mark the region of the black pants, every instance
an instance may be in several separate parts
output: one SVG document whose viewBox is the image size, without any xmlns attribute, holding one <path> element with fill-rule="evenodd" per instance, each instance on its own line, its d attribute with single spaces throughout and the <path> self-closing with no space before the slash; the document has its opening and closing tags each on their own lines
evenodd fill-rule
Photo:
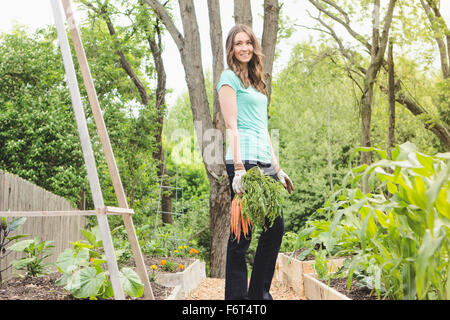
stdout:
<svg viewBox="0 0 450 320">
<path fill-rule="evenodd" d="M 227 249 L 226 266 L 225 291 L 225 300 L 245 299 L 256 300 L 272 300 L 272 296 L 269 292 L 274 272 L 277 257 L 282 240 L 284 229 L 284 224 L 283 213 L 281 210 L 281 216 L 276 219 L 271 227 L 262 232 L 259 239 L 254 261 L 253 268 L 248 289 L 247 288 L 248 281 L 247 266 L 245 258 L 246 252 L 250 245 L 252 233 L 250 228 L 247 240 L 241 231 L 240 241 L 238 242 L 235 236 L 230 233 Z M 271 165 L 255 161 L 244 161 L 244 166 L 246 170 L 257 165 L 265 172 L 269 174 L 277 180 L 276 176 Z M 231 201 L 234 197 L 234 193 L 232 189 L 232 183 L 234 176 L 234 165 L 227 162 L 226 167 L 229 178 L 231 191 Z M 266 218 L 266 226 L 269 227 L 269 222 Z"/>
</svg>

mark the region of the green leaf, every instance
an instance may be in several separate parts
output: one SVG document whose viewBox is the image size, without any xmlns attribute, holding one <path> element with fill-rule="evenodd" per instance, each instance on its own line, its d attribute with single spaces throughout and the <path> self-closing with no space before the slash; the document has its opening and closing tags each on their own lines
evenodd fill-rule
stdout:
<svg viewBox="0 0 450 320">
<path fill-rule="evenodd" d="M 363 172 L 368 166 L 366 165 L 368 164 L 364 164 L 357 167 L 353 168 L 352 167 L 352 172 L 355 173 Z"/>
<path fill-rule="evenodd" d="M 72 277 L 72 274 L 64 273 L 63 272 L 62 276 L 55 281 L 55 284 L 59 286 L 63 286 L 67 285 L 69 281 Z"/>
<path fill-rule="evenodd" d="M 11 265 L 15 268 L 19 270 L 23 269 L 24 268 L 29 264 L 35 261 L 36 261 L 36 257 L 29 257 L 31 258 L 16 259 L 12 261 L 11 260 Z"/>
<path fill-rule="evenodd" d="M 389 193 L 394 194 L 396 194 L 398 191 L 397 186 L 391 182 L 389 181 L 387 184 L 387 186 Z"/>
<path fill-rule="evenodd" d="M 26 217 L 23 217 L 16 219 L 10 222 L 7 227 L 7 232 L 11 232 L 17 229 L 25 223 L 27 219 Z"/>
<path fill-rule="evenodd" d="M 126 268 L 122 268 L 120 273 L 119 273 L 122 286 L 125 293 L 132 297 L 141 297 L 143 294 L 144 286 L 141 281 L 138 275 L 131 268 L 125 267 Z"/>
<path fill-rule="evenodd" d="M 9 251 L 10 250 L 18 252 L 22 252 L 25 249 L 29 247 L 34 241 L 35 240 L 28 239 L 27 240 L 23 240 L 15 243 L 9 247 Z"/>
<path fill-rule="evenodd" d="M 76 241 L 78 242 L 71 242 L 71 243 L 73 246 L 75 250 L 77 250 L 81 248 L 85 248 L 89 249 L 93 248 L 93 245 L 87 244 L 80 241 Z"/>
<path fill-rule="evenodd" d="M 72 294 L 77 298 L 85 298 L 96 297 L 104 281 L 106 281 L 106 275 L 104 272 L 97 274 L 95 268 L 88 267 L 76 272 L 72 278 L 76 281 L 72 281 L 72 288 L 78 287 L 79 289 L 72 290 Z M 75 283 L 78 281 L 80 283 Z"/>
<path fill-rule="evenodd" d="M 448 219 L 450 219 L 450 201 L 447 199 L 450 198 L 450 183 L 449 186 L 442 187 L 435 201 L 435 206 L 438 211 L 438 213 Z"/>
<path fill-rule="evenodd" d="M 444 184 L 444 183 L 448 183 L 449 178 L 450 174 L 450 163 L 440 172 L 439 172 L 436 178 L 429 188 L 426 192 L 427 203 L 428 205 L 427 209 L 430 210 L 436 200 L 441 189 Z"/>
<path fill-rule="evenodd" d="M 22 238 L 30 236 L 31 235 L 23 234 L 19 234 L 21 235 L 17 235 L 9 237 L 6 239 L 13 241 L 11 240 L 16 240 Z"/>
<path fill-rule="evenodd" d="M 64 273 L 71 273 L 77 269 L 82 266 L 88 266 L 89 262 L 89 251 L 87 248 L 83 248 L 77 252 L 72 249 L 65 249 L 59 256 L 56 262 L 56 264 L 60 270 Z"/>
<path fill-rule="evenodd" d="M 82 229 L 81 231 L 88 241 L 93 247 L 102 247 L 102 243 L 100 230 L 98 226 L 92 227 L 90 231 Z"/>
<path fill-rule="evenodd" d="M 433 238 L 429 229 L 427 229 L 424 235 L 421 246 L 420 246 L 417 258 L 417 271 L 416 282 L 417 292 L 419 299 L 423 299 L 425 297 L 426 291 L 430 284 L 428 280 L 428 276 L 427 272 L 429 265 L 429 260 L 432 255 L 437 251 L 443 242 L 447 234 L 443 233 L 439 236 Z"/>
<path fill-rule="evenodd" d="M 305 258 L 313 251 L 313 248 L 308 248 L 306 249 L 300 253 L 298 257 L 297 258 L 297 259 L 302 261 L 306 259 Z"/>
</svg>

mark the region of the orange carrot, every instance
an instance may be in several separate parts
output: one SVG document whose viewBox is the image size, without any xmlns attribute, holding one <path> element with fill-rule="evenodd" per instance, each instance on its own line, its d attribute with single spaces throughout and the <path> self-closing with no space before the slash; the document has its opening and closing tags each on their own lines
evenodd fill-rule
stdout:
<svg viewBox="0 0 450 320">
<path fill-rule="evenodd" d="M 242 206 L 242 202 L 240 202 L 239 205 L 239 210 L 241 214 L 240 214 L 242 222 L 242 227 L 245 238 L 246 237 L 248 233 L 248 226 L 246 221 L 244 221 L 244 217 L 242 211 L 243 213 Z M 248 216 L 247 219 L 248 221 Z"/>
<path fill-rule="evenodd" d="M 235 235 L 235 239 L 237 238 L 238 243 L 240 241 L 241 229 L 245 237 L 249 234 L 249 230 L 251 226 L 252 225 L 250 220 L 249 217 L 244 217 L 243 214 L 243 210 L 242 201 L 240 201 L 236 198 L 232 201 L 231 224 L 231 232 Z"/>
<path fill-rule="evenodd" d="M 237 200 L 238 199 L 234 198 L 232 203 L 231 204 L 231 232 L 236 235 L 237 227 L 236 225 L 237 221 Z"/>
<path fill-rule="evenodd" d="M 236 232 L 237 238 L 238 244 L 240 240 L 241 228 L 241 217 L 240 206 L 240 202 L 237 202 L 236 211 L 236 222 L 237 228 Z"/>
</svg>

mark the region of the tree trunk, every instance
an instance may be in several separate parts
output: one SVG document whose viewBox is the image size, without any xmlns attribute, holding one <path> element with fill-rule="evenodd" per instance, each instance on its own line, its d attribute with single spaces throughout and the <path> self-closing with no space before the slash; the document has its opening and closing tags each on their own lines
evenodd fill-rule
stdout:
<svg viewBox="0 0 450 320">
<path fill-rule="evenodd" d="M 157 14 L 166 27 L 178 48 L 185 73 L 185 77 L 188 88 L 189 96 L 196 134 L 201 151 L 210 186 L 210 219 L 211 237 L 210 276 L 221 278 L 225 276 L 226 245 L 229 236 L 230 216 L 230 191 L 224 162 L 225 146 L 225 127 L 218 102 L 217 93 L 214 94 L 213 120 L 211 117 L 206 92 L 201 56 L 201 44 L 193 0 L 179 0 L 180 13 L 183 27 L 184 35 L 180 33 L 165 8 L 156 0 L 144 0 Z M 209 0 L 208 5 L 210 20 L 210 32 L 214 67 L 213 72 L 214 92 L 216 84 L 223 69 L 223 55 L 219 0 Z M 212 143 L 215 155 L 210 154 Z M 270 1 L 274 6 L 278 8 L 277 2 Z M 271 71 L 273 60 L 268 63 Z M 247 16 L 251 17 L 251 13 L 246 12 Z M 268 36 L 267 44 L 271 43 Z M 276 33 L 273 41 L 276 42 Z M 242 1 L 246 3 L 250 1 Z"/>
<path fill-rule="evenodd" d="M 234 19 L 236 24 L 243 24 L 252 27 L 252 15 L 251 4 L 250 0 L 234 0 Z"/>
<path fill-rule="evenodd" d="M 227 240 L 229 236 L 230 224 L 230 195 L 228 181 L 218 181 L 209 175 L 210 189 L 210 225 L 211 237 L 210 241 L 211 253 L 211 268 L 211 277 L 223 278 L 225 275 L 225 264 Z M 217 90 L 215 89 L 221 74 L 224 69 L 224 57 L 222 41 L 223 37 L 222 32 L 219 0 L 208 0 L 208 8 L 210 24 L 210 34 L 213 63 L 213 124 L 215 128 L 219 130 L 221 136 L 224 137 L 226 133 L 225 124 L 220 108 Z M 216 144 L 216 148 L 221 148 L 221 155 L 220 160 L 223 164 L 226 147 L 225 139 L 222 139 L 222 144 Z M 213 169 L 218 172 L 225 171 L 224 166 Z M 212 212 L 218 212 L 221 214 L 212 214 Z"/>
<path fill-rule="evenodd" d="M 210 162 L 211 158 L 204 153 L 207 146 L 206 135 L 207 131 L 211 132 L 214 127 L 211 119 L 206 92 L 201 56 L 201 45 L 197 21 L 195 15 L 195 8 L 192 0 L 179 0 L 183 27 L 185 35 L 185 49 L 184 54 L 185 58 L 183 63 L 186 74 L 186 78 L 195 125 L 198 143 L 202 151 L 203 159 L 207 173 L 210 186 L 210 224 L 211 230 L 210 273 L 210 277 L 223 278 L 225 273 L 226 245 L 229 233 L 230 196 L 226 179 L 217 180 L 218 175 L 225 176 L 225 166 L 222 155 L 221 163 Z"/>
<path fill-rule="evenodd" d="M 388 59 L 388 74 L 389 106 L 388 134 L 387 152 L 389 159 L 392 159 L 391 151 L 394 146 L 395 142 L 395 93 L 394 72 L 393 49 L 393 42 L 389 40 Z"/>
<path fill-rule="evenodd" d="M 396 0 L 390 0 L 387 11 L 382 35 L 379 34 L 380 0 L 374 0 L 373 10 L 371 59 L 370 64 L 365 75 L 364 84 L 364 89 L 361 101 L 362 105 L 361 117 L 362 143 L 362 147 L 371 147 L 371 121 L 373 92 L 373 87 L 380 69 L 384 60 L 384 55 L 386 48 Z M 372 159 L 371 152 L 362 152 L 362 163 L 368 166 L 372 163 Z M 364 179 L 362 188 L 364 193 L 370 192 L 370 188 L 368 178 L 368 176 Z"/>
<path fill-rule="evenodd" d="M 165 179 L 165 175 L 162 175 L 161 179 L 163 179 L 163 180 L 162 184 L 163 188 L 161 191 L 161 202 L 162 222 L 164 223 L 171 224 L 173 223 L 172 200 L 172 193 L 169 188 L 164 188 L 165 185 L 166 187 Z"/>
<path fill-rule="evenodd" d="M 277 40 L 278 28 L 278 23 L 279 17 L 280 7 L 277 0 L 264 0 L 264 22 L 262 38 L 262 48 L 264 56 L 263 63 L 264 61 L 264 71 L 265 71 L 268 96 L 268 102 L 270 105 L 271 89 L 271 85 L 273 65 L 275 54 L 275 48 Z"/>
<path fill-rule="evenodd" d="M 179 0 L 180 13 L 184 32 L 184 37 L 177 29 L 164 7 L 157 0 L 144 0 L 148 5 L 152 7 L 165 25 L 175 42 L 179 50 L 185 73 L 185 77 L 188 89 L 191 107 L 198 143 L 202 152 L 205 167 L 210 185 L 210 215 L 211 237 L 210 276 L 224 278 L 225 272 L 226 244 L 229 232 L 230 198 L 228 182 L 223 158 L 217 162 L 213 161 L 204 153 L 209 144 L 205 138 L 222 122 L 217 115 L 214 121 L 211 119 L 207 97 L 201 57 L 201 45 L 197 21 L 195 14 L 195 8 L 192 0 Z M 218 10 L 218 4 L 211 0 L 210 5 Z M 224 135 L 215 138 L 222 139 Z"/>
<path fill-rule="evenodd" d="M 157 38 L 149 32 L 147 39 L 155 63 L 155 67 L 157 74 L 157 82 L 155 106 L 157 113 L 157 126 L 155 134 L 157 146 L 152 155 L 154 159 L 158 161 L 159 176 L 162 181 L 161 184 L 162 189 L 161 192 L 161 201 L 162 223 L 173 224 L 173 215 L 168 212 L 172 212 L 172 192 L 167 192 L 167 188 L 171 184 L 167 181 L 165 169 L 165 161 L 162 144 L 162 134 L 163 124 L 166 107 L 165 99 L 166 91 L 166 75 L 162 55 L 162 46 L 160 29 L 159 24 L 159 20 L 157 19 L 154 26 L 155 26 Z"/>
</svg>

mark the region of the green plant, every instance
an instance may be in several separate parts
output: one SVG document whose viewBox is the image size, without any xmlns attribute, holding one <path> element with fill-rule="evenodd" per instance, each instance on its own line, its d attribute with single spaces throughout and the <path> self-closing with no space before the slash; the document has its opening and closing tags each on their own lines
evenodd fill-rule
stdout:
<svg viewBox="0 0 450 320">
<path fill-rule="evenodd" d="M 373 286 L 379 296 L 388 297 L 392 299 L 450 299 L 450 265 L 449 261 L 450 237 L 450 153 L 431 156 L 418 152 L 414 144 L 406 143 L 395 148 L 392 153 L 392 160 L 388 160 L 384 151 L 372 148 L 358 149 L 357 151 L 377 151 L 382 159 L 369 166 L 362 166 L 352 169 L 348 176 L 351 180 L 351 188 L 340 189 L 327 204 L 324 210 L 329 212 L 330 234 L 351 243 L 353 247 L 345 246 L 345 251 L 353 255 L 347 266 L 349 288 L 354 274 Z M 363 194 L 356 184 L 368 175 L 374 193 Z"/>
<path fill-rule="evenodd" d="M 88 231 L 82 232 L 92 244 L 87 244 L 80 241 L 72 243 L 74 249 L 66 249 L 61 253 L 56 262 L 57 267 L 62 276 L 55 283 L 64 287 L 65 289 L 71 292 L 74 297 L 78 299 L 86 298 L 93 299 L 101 298 L 105 299 L 113 296 L 112 284 L 108 278 L 108 272 L 103 270 L 103 266 L 106 261 L 101 247 L 102 243 L 98 239 L 99 232 L 95 227 Z M 140 297 L 143 293 L 144 286 L 135 271 L 128 267 L 122 267 L 119 273 L 121 284 L 125 293 L 133 297 Z"/>
<path fill-rule="evenodd" d="M 11 261 L 11 265 L 17 270 L 25 270 L 25 277 L 35 277 L 47 274 L 49 273 L 53 264 L 51 263 L 44 263 L 44 259 L 51 255 L 51 248 L 55 247 L 54 245 L 50 245 L 55 241 L 40 241 L 38 237 L 34 237 L 34 239 L 23 240 L 15 243 L 9 247 L 10 250 L 23 253 L 25 257 Z"/>
<path fill-rule="evenodd" d="M 300 260 L 305 260 L 310 255 L 315 255 L 316 251 L 325 250 L 328 257 L 342 256 L 346 254 L 350 254 L 346 249 L 346 247 L 353 248 L 353 243 L 346 239 L 343 238 L 345 234 L 343 232 L 344 226 L 340 229 L 336 230 L 332 233 L 330 232 L 331 222 L 330 220 L 319 219 L 315 220 L 313 215 L 306 223 L 304 227 L 298 232 L 294 246 L 294 250 L 302 249 L 298 256 L 296 258 Z"/>
<path fill-rule="evenodd" d="M 327 258 L 327 251 L 325 250 L 321 250 L 317 251 L 313 251 L 313 256 L 314 254 L 315 258 L 314 268 L 317 274 L 319 280 L 329 280 L 330 276 L 328 268 L 328 264 L 329 260 Z"/>
<path fill-rule="evenodd" d="M 291 252 L 295 250 L 296 246 L 296 244 L 297 234 L 293 232 L 289 231 L 288 231 L 284 233 L 282 241 L 280 248 L 280 252 Z"/>
<path fill-rule="evenodd" d="M 174 262 L 169 260 L 162 260 L 165 261 L 161 266 L 161 268 L 165 271 L 169 272 L 173 272 L 177 271 L 177 269 L 178 265 Z"/>
<path fill-rule="evenodd" d="M 2 268 L 2 263 L 4 259 L 10 252 L 7 247 L 11 241 L 19 239 L 28 236 L 28 235 L 21 234 L 13 236 L 10 236 L 10 233 L 16 230 L 25 223 L 26 219 L 25 217 L 15 219 L 8 223 L 5 217 L 1 217 L 0 224 L 0 288 L 2 284 L 2 273 L 11 267 L 11 265 Z"/>
<path fill-rule="evenodd" d="M 246 174 L 242 178 L 245 191 L 242 195 L 236 194 L 234 199 L 238 199 L 238 203 L 242 203 L 242 215 L 246 221 L 249 217 L 252 224 L 256 226 L 264 227 L 267 218 L 269 222 L 269 227 L 273 225 L 274 220 L 281 215 L 281 192 L 282 188 L 281 184 L 277 182 L 269 176 L 265 175 L 259 167 L 255 166 L 248 170 Z"/>
<path fill-rule="evenodd" d="M 140 242 L 142 245 L 142 249 L 144 253 L 148 255 L 165 257 L 174 256 L 186 256 L 187 252 L 186 250 L 188 243 L 189 245 L 188 239 L 183 238 L 184 231 L 180 227 L 175 224 L 165 224 L 155 228 L 151 234 L 148 233 L 144 235 L 146 237 L 141 237 Z M 184 244 L 180 250 L 180 245 L 180 243 Z"/>
</svg>

